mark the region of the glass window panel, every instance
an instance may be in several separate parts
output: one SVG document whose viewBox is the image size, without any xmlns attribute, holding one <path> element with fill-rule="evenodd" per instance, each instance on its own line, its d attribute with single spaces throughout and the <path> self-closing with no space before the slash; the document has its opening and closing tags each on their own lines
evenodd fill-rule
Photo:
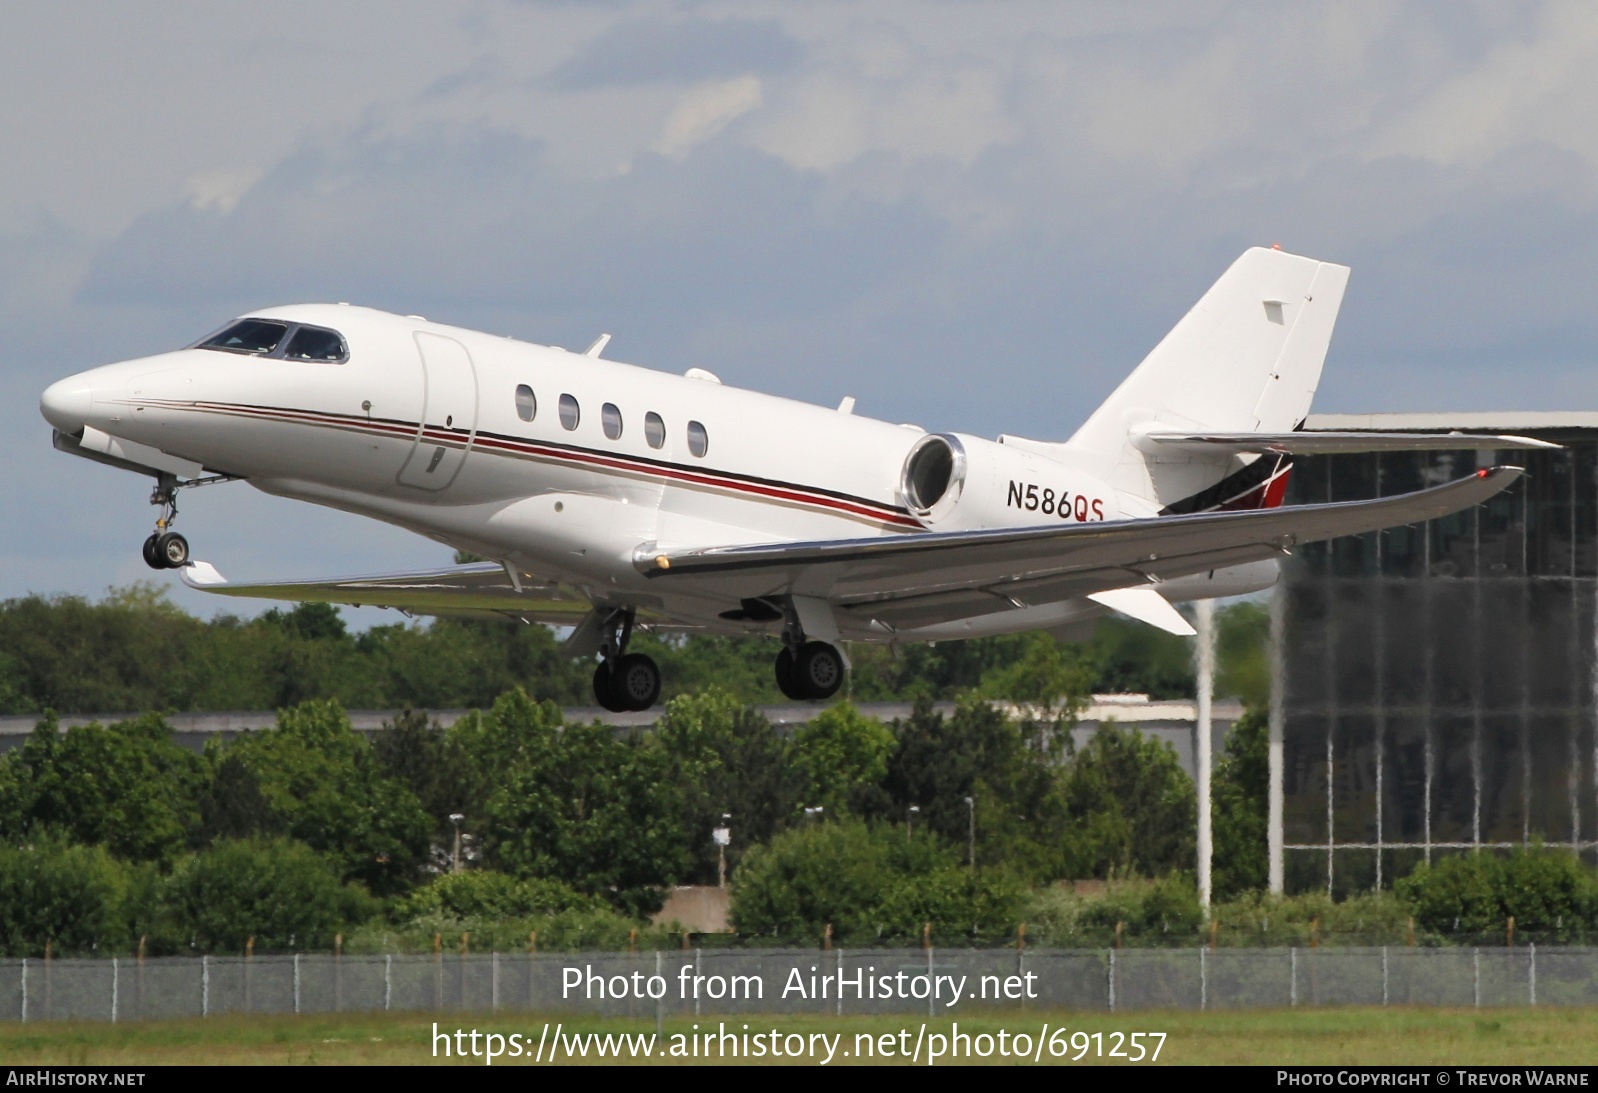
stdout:
<svg viewBox="0 0 1598 1093">
<path fill-rule="evenodd" d="M 531 387 L 525 384 L 520 384 L 515 391 L 515 404 L 518 417 L 525 422 L 532 422 L 536 415 L 537 404 L 535 395 Z"/>
<path fill-rule="evenodd" d="M 287 332 L 287 324 L 256 319 L 246 319 L 236 323 L 201 343 L 200 347 L 244 354 L 263 355 L 273 352 Z"/>
<path fill-rule="evenodd" d="M 621 412 L 615 404 L 607 402 L 602 405 L 601 415 L 602 429 L 606 437 L 611 440 L 616 440 L 621 437 L 623 429 L 623 421 Z"/>
<path fill-rule="evenodd" d="M 704 425 L 696 421 L 689 421 L 687 429 L 688 446 L 692 455 L 696 457 L 704 457 L 708 450 L 708 435 Z"/>
<path fill-rule="evenodd" d="M 664 446 L 666 438 L 666 428 L 662 417 L 653 411 L 646 414 L 644 427 L 646 440 L 651 448 L 659 449 Z"/>
<path fill-rule="evenodd" d="M 335 331 L 323 328 L 306 326 L 298 328 L 290 339 L 284 354 L 285 359 L 337 363 L 347 359 L 347 353 L 343 337 Z"/>
<path fill-rule="evenodd" d="M 576 430 L 580 421 L 580 409 L 577 399 L 569 394 L 561 394 L 558 403 L 559 415 L 562 426 L 567 430 Z"/>
</svg>

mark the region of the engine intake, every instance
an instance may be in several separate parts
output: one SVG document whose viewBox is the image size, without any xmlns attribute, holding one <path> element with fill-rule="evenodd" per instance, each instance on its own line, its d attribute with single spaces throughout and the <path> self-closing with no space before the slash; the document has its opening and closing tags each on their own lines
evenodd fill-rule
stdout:
<svg viewBox="0 0 1598 1093">
<path fill-rule="evenodd" d="M 906 458 L 902 474 L 900 492 L 905 505 L 918 520 L 929 526 L 938 522 L 948 515 L 958 503 L 964 488 L 968 466 L 965 447 L 955 436 L 944 434 L 927 434 L 918 440 Z"/>
</svg>

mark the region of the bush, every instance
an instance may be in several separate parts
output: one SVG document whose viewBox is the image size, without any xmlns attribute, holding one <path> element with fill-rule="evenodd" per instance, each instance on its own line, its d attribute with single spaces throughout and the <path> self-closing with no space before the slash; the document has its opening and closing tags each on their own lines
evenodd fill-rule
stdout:
<svg viewBox="0 0 1598 1093">
<path fill-rule="evenodd" d="M 559 881 L 543 878 L 518 879 L 504 874 L 484 871 L 472 871 L 440 876 L 427 885 L 416 890 L 397 905 L 394 916 L 400 922 L 431 916 L 456 920 L 472 918 L 485 919 L 516 919 L 576 912 L 590 912 L 606 909 L 604 901 L 594 896 L 582 893 Z"/>
<path fill-rule="evenodd" d="M 48 940 L 55 955 L 108 953 L 127 948 L 128 928 L 124 912 L 130 869 L 113 858 L 103 847 L 76 846 L 47 837 L 26 848 L 0 850 L 0 952 L 7 956 L 41 956 Z"/>
<path fill-rule="evenodd" d="M 830 924 L 835 938 L 842 942 L 918 939 L 927 921 L 941 938 L 1005 934 L 1013 927 L 1021 900 L 1020 883 L 1003 873 L 970 870 L 958 865 L 954 849 L 925 832 L 908 842 L 898 827 L 871 827 L 853 818 L 794 829 L 749 852 L 732 884 L 731 917 L 736 930 L 746 936 L 815 943 Z"/>
<path fill-rule="evenodd" d="M 183 948 L 211 952 L 243 952 L 249 938 L 254 937 L 257 950 L 280 951 L 332 948 L 335 933 L 370 918 L 378 906 L 362 889 L 342 884 L 336 864 L 304 844 L 287 839 L 222 841 L 185 864 L 166 881 L 160 919 L 153 929 L 163 948 Z"/>
<path fill-rule="evenodd" d="M 1570 853 L 1535 849 L 1502 856 L 1477 853 L 1446 858 L 1429 867 L 1423 865 L 1395 884 L 1395 892 L 1412 908 L 1418 925 L 1430 932 L 1446 936 L 1456 933 L 1504 934 L 1507 917 L 1514 916 L 1519 931 L 1589 930 L 1598 924 L 1598 879 Z"/>
</svg>

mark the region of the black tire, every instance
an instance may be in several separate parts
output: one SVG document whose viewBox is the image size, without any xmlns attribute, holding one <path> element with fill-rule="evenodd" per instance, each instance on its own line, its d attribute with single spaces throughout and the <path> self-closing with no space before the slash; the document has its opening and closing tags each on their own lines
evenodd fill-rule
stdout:
<svg viewBox="0 0 1598 1093">
<path fill-rule="evenodd" d="M 805 701 L 810 697 L 799 687 L 793 655 L 785 646 L 778 655 L 775 662 L 775 677 L 779 689 L 784 696 L 795 701 Z"/>
<path fill-rule="evenodd" d="M 187 541 L 181 534 L 169 532 L 161 535 L 156 540 L 155 553 L 163 568 L 181 568 L 189 563 L 189 547 Z"/>
<path fill-rule="evenodd" d="M 603 661 L 596 667 L 593 678 L 593 689 L 596 700 L 603 709 L 615 713 L 624 712 L 628 709 L 621 701 L 615 686 L 616 674 L 609 663 Z"/>
<path fill-rule="evenodd" d="M 795 662 L 795 680 L 797 687 L 806 692 L 806 697 L 816 700 L 829 699 L 838 692 L 844 680 L 845 668 L 841 653 L 828 643 L 813 641 L 802 645 Z"/>
<path fill-rule="evenodd" d="M 147 565 L 153 569 L 162 569 L 167 568 L 160 558 L 156 551 L 158 538 L 157 534 L 152 533 L 145 541 L 142 548 L 143 558 Z"/>
<path fill-rule="evenodd" d="M 631 653 L 623 656 L 618 662 L 612 675 L 611 687 L 614 696 L 623 709 L 636 712 L 647 710 L 658 700 L 661 688 L 661 674 L 655 662 L 647 654 Z"/>
</svg>

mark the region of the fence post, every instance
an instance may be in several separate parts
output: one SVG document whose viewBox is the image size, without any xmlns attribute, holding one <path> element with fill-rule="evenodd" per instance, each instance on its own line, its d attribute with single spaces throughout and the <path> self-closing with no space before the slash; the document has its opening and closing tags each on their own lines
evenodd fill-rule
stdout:
<svg viewBox="0 0 1598 1093">
<path fill-rule="evenodd" d="M 1207 977 L 1207 949 L 1201 945 L 1199 949 L 1200 977 L 1200 1007 L 1202 1011 L 1207 1009 L 1208 982 Z"/>
<path fill-rule="evenodd" d="M 1385 1008 L 1389 1003 L 1389 977 L 1388 948 L 1385 944 L 1381 949 L 1382 963 L 1382 1004 Z"/>
<path fill-rule="evenodd" d="M 113 956 L 112 965 L 111 1000 L 110 1019 L 112 1023 L 118 1022 L 119 996 L 119 959 Z"/>
<path fill-rule="evenodd" d="M 301 1010 L 301 991 L 300 954 L 296 952 L 293 956 L 293 997 L 294 1013 L 299 1014 Z"/>
<path fill-rule="evenodd" d="M 1529 1004 L 1533 1006 L 1537 1005 L 1536 992 L 1536 951 L 1534 940 L 1529 946 L 1529 972 L 1528 976 L 1529 990 Z"/>
<path fill-rule="evenodd" d="M 499 969 L 499 956 L 496 948 L 491 954 L 491 1012 L 496 1013 L 499 1005 L 500 986 Z"/>
<path fill-rule="evenodd" d="M 384 997 L 384 1011 L 391 1010 L 392 990 L 392 954 L 385 954 Z"/>
<path fill-rule="evenodd" d="M 28 1020 L 28 960 L 25 956 L 22 960 L 21 973 L 21 1022 L 25 1024 Z"/>
<path fill-rule="evenodd" d="M 836 994 L 836 1016 L 842 1017 L 843 1005 L 842 974 L 843 970 L 844 952 L 840 947 L 836 952 L 836 968 L 838 988 Z"/>
<path fill-rule="evenodd" d="M 1289 948 L 1290 960 L 1290 1007 L 1296 1007 L 1298 1003 L 1297 972 L 1297 946 Z"/>
<path fill-rule="evenodd" d="M 1479 1008 L 1481 1004 L 1480 959 L 1480 952 L 1479 947 L 1473 947 L 1473 998 L 1474 1006 Z"/>
<path fill-rule="evenodd" d="M 927 924 L 928 938 L 928 944 L 926 949 L 928 985 L 929 989 L 928 998 L 928 1013 L 935 1016 L 936 1012 L 934 1004 L 934 989 L 936 982 L 934 971 L 934 950 L 930 942 L 930 924 Z"/>
<path fill-rule="evenodd" d="M 208 954 L 203 954 L 201 966 L 201 985 L 202 1017 L 209 1017 L 209 961 Z"/>
<path fill-rule="evenodd" d="M 246 1013 L 252 1012 L 252 992 L 251 988 L 254 936 L 247 937 L 244 956 L 243 977 L 244 1009 Z"/>
<path fill-rule="evenodd" d="M 694 979 L 698 980 L 702 974 L 701 963 L 701 949 L 695 946 L 693 959 Z M 701 1013 L 701 995 L 696 982 L 694 1005 L 695 1016 L 698 1017 Z M 685 932 L 684 937 L 688 937 Z"/>
<path fill-rule="evenodd" d="M 655 999 L 656 1025 L 656 1032 L 657 1038 L 662 1035 L 663 1015 L 663 1005 L 664 993 L 659 997 Z M 663 954 L 658 948 L 655 952 L 655 973 L 657 977 L 662 977 L 663 965 Z"/>
<path fill-rule="evenodd" d="M 1108 975 L 1108 1001 L 1109 1009 L 1112 1013 L 1116 1011 L 1116 949 L 1112 948 L 1109 952 Z"/>
<path fill-rule="evenodd" d="M 335 1012 L 342 1012 L 342 948 L 343 934 L 338 932 L 335 936 L 334 961 L 334 990 Z"/>
<path fill-rule="evenodd" d="M 145 994 L 145 960 L 147 935 L 141 935 L 137 951 L 136 992 L 136 1003 L 138 1015 L 141 1019 L 145 1012 L 144 1004 Z"/>
</svg>

